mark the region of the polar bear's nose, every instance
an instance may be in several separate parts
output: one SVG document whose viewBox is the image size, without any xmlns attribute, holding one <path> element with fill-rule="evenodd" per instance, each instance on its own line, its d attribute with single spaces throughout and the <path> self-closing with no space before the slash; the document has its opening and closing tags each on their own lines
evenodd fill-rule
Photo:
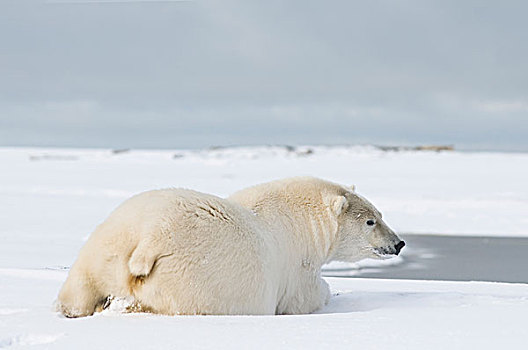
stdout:
<svg viewBox="0 0 528 350">
<path fill-rule="evenodd" d="M 403 240 L 401 241 L 394 246 L 394 247 L 396 250 L 396 255 L 398 255 L 401 250 L 405 245 L 405 243 Z"/>
</svg>

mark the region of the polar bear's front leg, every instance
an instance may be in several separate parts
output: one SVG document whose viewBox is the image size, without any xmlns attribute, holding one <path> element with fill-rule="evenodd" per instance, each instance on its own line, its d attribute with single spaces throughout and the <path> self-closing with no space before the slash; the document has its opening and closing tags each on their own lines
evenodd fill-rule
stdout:
<svg viewBox="0 0 528 350">
<path fill-rule="evenodd" d="M 326 306 L 329 303 L 331 295 L 330 289 L 328 283 L 322 278 L 320 278 L 321 290 L 321 305 L 320 307 Z"/>
<path fill-rule="evenodd" d="M 301 313 L 311 313 L 320 309 L 329 303 L 330 295 L 331 295 L 328 284 L 325 280 L 320 277 L 316 277 L 311 284 L 310 288 L 306 289 L 312 291 L 305 295 L 304 304 L 301 309 Z"/>
<path fill-rule="evenodd" d="M 312 276 L 304 283 L 300 284 L 296 290 L 297 291 L 278 305 L 277 312 L 279 314 L 304 314 L 311 313 L 320 309 L 328 303 L 331 295 L 327 282 L 318 276 Z"/>
</svg>

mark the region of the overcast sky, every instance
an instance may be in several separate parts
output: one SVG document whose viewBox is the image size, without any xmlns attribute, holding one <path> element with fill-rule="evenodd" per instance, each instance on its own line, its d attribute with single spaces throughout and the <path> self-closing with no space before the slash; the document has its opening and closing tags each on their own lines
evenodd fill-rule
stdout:
<svg viewBox="0 0 528 350">
<path fill-rule="evenodd" d="M 206 147 L 215 145 L 262 144 L 345 144 L 368 143 L 389 145 L 430 144 L 451 144 L 464 149 L 491 149 L 528 150 L 528 1 L 306 1 L 116 1 L 110 4 L 103 0 L 51 1 L 0 0 L 0 146 L 50 146 L 159 148 Z"/>
</svg>

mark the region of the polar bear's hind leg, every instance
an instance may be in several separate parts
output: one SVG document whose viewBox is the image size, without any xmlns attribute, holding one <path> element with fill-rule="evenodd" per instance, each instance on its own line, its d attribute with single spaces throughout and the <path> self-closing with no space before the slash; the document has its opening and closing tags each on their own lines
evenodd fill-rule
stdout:
<svg viewBox="0 0 528 350">
<path fill-rule="evenodd" d="M 99 293 L 90 279 L 86 274 L 80 271 L 73 270 L 70 273 L 65 283 L 60 292 L 57 300 L 55 304 L 56 310 L 60 312 L 65 316 L 69 318 L 74 318 L 92 315 L 96 310 L 101 308 L 105 301 L 106 296 Z"/>
</svg>

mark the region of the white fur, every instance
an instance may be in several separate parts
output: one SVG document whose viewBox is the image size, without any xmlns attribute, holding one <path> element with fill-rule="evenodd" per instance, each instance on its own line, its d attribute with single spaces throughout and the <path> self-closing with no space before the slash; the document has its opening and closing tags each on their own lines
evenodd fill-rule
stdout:
<svg viewBox="0 0 528 350">
<path fill-rule="evenodd" d="M 184 189 L 168 189 L 145 192 L 126 201 L 111 214 L 92 234 L 83 248 L 59 294 L 57 307 L 65 316 L 74 317 L 90 315 L 103 308 L 107 299 L 132 297 L 136 300 L 134 309 L 172 315 L 177 314 L 297 314 L 315 311 L 329 301 L 328 284 L 320 277 L 321 265 L 332 260 L 356 261 L 362 258 L 380 256 L 376 249 L 387 249 L 400 239 L 384 224 L 378 211 L 368 202 L 353 192 L 351 188 L 312 178 L 293 178 L 260 185 L 237 192 L 227 199 Z M 376 220 L 376 227 L 365 227 L 366 218 Z"/>
</svg>

